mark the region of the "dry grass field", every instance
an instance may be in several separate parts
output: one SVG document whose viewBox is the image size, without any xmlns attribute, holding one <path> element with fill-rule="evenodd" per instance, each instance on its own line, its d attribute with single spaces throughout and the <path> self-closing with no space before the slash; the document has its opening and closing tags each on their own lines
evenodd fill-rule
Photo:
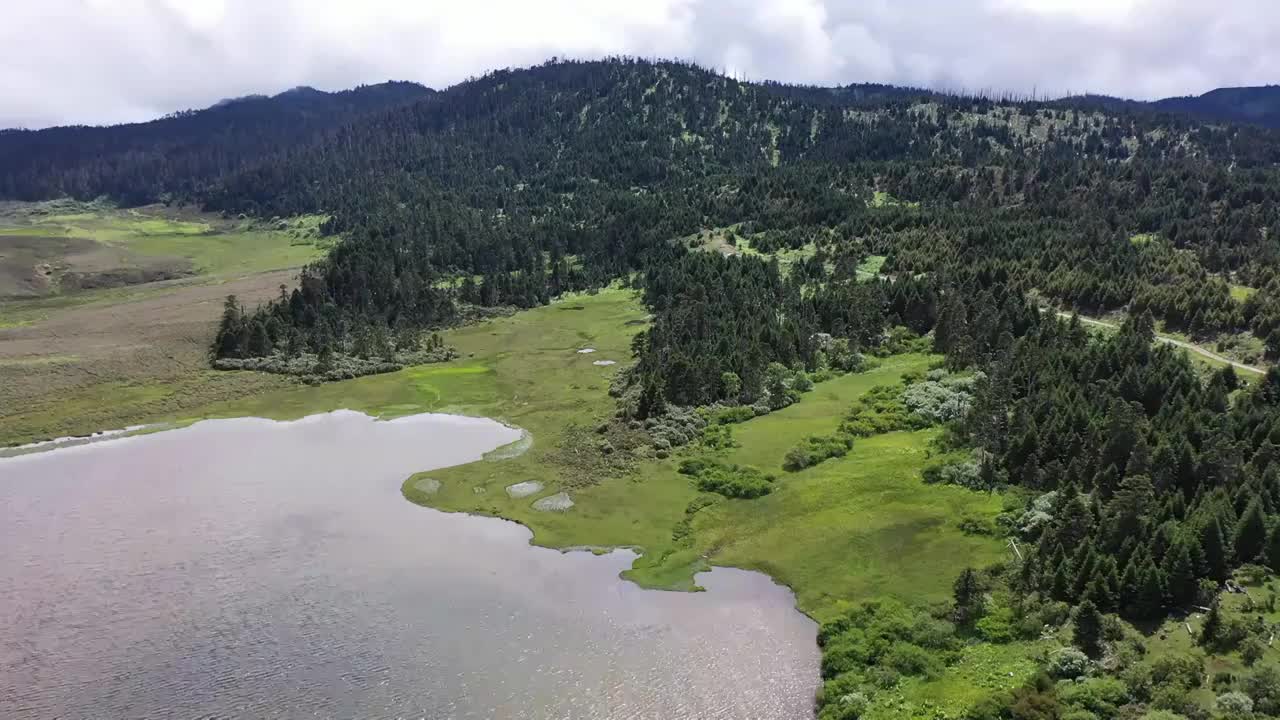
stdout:
<svg viewBox="0 0 1280 720">
<path fill-rule="evenodd" d="M 166 416 L 190 408 L 288 384 L 283 378 L 252 373 L 225 373 L 209 370 L 207 354 L 225 296 L 235 294 L 249 307 L 294 284 L 298 267 L 324 251 L 316 219 L 250 223 L 166 208 L 121 211 L 87 203 L 8 204 L 0 209 L 0 445 L 110 429 L 136 419 Z"/>
</svg>

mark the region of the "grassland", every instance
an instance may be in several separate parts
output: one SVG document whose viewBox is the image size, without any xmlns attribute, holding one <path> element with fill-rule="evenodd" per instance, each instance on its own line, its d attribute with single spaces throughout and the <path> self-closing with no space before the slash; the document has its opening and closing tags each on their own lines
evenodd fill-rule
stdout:
<svg viewBox="0 0 1280 720">
<path fill-rule="evenodd" d="M 750 255 L 776 259 L 781 270 L 785 272 L 794 264 L 814 256 L 817 251 L 817 243 L 811 242 L 797 248 L 785 248 L 769 253 L 762 253 L 752 245 L 752 237 L 741 233 L 741 223 L 730 226 L 708 229 L 682 238 L 678 241 L 687 247 L 708 252 L 717 252 L 725 256 Z"/>
<path fill-rule="evenodd" d="M 869 255 L 859 264 L 856 271 L 858 280 L 869 280 L 878 277 L 887 258 L 881 255 Z"/>
<path fill-rule="evenodd" d="M 1237 284 L 1230 284 L 1230 291 L 1231 297 L 1237 301 L 1242 303 L 1246 301 L 1257 292 L 1256 288 L 1246 286 Z"/>
<path fill-rule="evenodd" d="M 872 200 L 867 205 L 877 208 L 897 206 L 910 207 L 912 208 L 919 207 L 919 202 L 913 201 L 903 201 L 884 191 L 876 190 L 873 194 Z"/>
<path fill-rule="evenodd" d="M 102 204 L 58 201 L 47 203 L 5 205 L 0 214 L 0 274 L 0 298 L 66 296 L 59 307 L 103 300 L 93 292 L 72 292 L 82 286 L 97 289 L 141 284 L 151 279 L 146 272 L 163 268 L 162 280 L 180 277 L 223 277 L 299 267 L 322 254 L 331 241 L 318 232 L 324 216 L 270 220 L 227 219 L 190 210 L 153 206 L 135 209 L 118 209 Z M 74 277 L 77 282 L 69 286 L 62 280 Z"/>
<path fill-rule="evenodd" d="M 99 204 L 62 201 L 36 204 L 8 203 L 0 207 L 0 445 L 121 427 L 191 413 L 212 403 L 289 386 L 283 378 L 249 373 L 220 373 L 208 369 L 207 354 L 224 296 L 234 293 L 250 306 L 277 294 L 281 285 L 293 284 L 299 266 L 319 256 L 331 240 L 320 235 L 321 216 L 267 221 L 228 219 L 187 210 L 158 207 L 122 210 Z"/>
</svg>

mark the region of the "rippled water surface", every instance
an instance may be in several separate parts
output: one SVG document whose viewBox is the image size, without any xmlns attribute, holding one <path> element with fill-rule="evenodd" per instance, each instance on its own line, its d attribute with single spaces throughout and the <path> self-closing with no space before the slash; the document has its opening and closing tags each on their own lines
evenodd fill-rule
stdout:
<svg viewBox="0 0 1280 720">
<path fill-rule="evenodd" d="M 646 592 L 616 577 L 635 557 L 621 550 L 602 557 L 530 547 L 528 529 L 501 520 L 440 513 L 409 504 L 398 492 L 401 480 L 414 471 L 467 462 L 519 435 L 492 421 L 429 415 L 377 423 L 358 413 L 340 412 L 288 423 L 249 419 L 204 422 L 185 429 L 0 460 L 0 718 L 14 718 L 632 718 L 810 718 L 817 677 L 816 626 L 794 610 L 792 594 L 758 574 L 720 568 L 699 577 L 707 593 Z"/>
</svg>

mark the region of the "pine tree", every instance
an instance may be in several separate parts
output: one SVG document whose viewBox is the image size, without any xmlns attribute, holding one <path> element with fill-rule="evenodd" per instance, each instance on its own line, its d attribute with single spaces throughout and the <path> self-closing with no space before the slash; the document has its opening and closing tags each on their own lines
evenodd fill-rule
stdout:
<svg viewBox="0 0 1280 720">
<path fill-rule="evenodd" d="M 1249 505 L 1237 526 L 1234 543 L 1237 561 L 1241 563 L 1251 562 L 1258 558 L 1265 548 L 1267 539 L 1267 533 L 1265 519 L 1259 502 L 1255 498 Z"/>
<path fill-rule="evenodd" d="M 1050 586 L 1050 594 L 1056 600 L 1063 601 L 1067 601 L 1071 594 L 1071 585 L 1070 564 L 1065 558 L 1059 562 L 1054 570 Z"/>
<path fill-rule="evenodd" d="M 1223 623 L 1219 609 L 1218 603 L 1214 602 L 1205 616 L 1199 637 L 1199 644 L 1210 647 L 1214 647 L 1220 639 L 1223 627 Z"/>
<path fill-rule="evenodd" d="M 1073 565 L 1077 571 L 1071 588 L 1072 598 L 1078 598 L 1083 597 L 1087 588 L 1098 576 L 1097 570 L 1098 560 L 1092 543 L 1084 541 L 1073 560 Z"/>
<path fill-rule="evenodd" d="M 1212 521 L 1203 526 L 1200 533 L 1201 548 L 1203 549 L 1207 573 L 1209 577 L 1220 582 L 1225 581 L 1230 572 L 1233 553 L 1227 543 L 1219 519 L 1215 517 Z"/>
<path fill-rule="evenodd" d="M 215 355 L 220 358 L 228 358 L 239 357 L 244 349 L 241 345 L 244 321 L 243 311 L 236 296 L 232 294 L 227 296 L 224 302 L 224 309 L 218 333 L 215 342 Z"/>
<path fill-rule="evenodd" d="M 1144 435 L 1139 434 L 1130 454 L 1125 470 L 1127 476 L 1144 476 L 1150 471 L 1152 460 L 1152 452 Z"/>
<path fill-rule="evenodd" d="M 260 316 L 251 322 L 251 328 L 247 350 L 247 354 L 252 357 L 263 357 L 271 354 L 273 345 L 265 325 Z"/>
<path fill-rule="evenodd" d="M 1134 615 L 1141 619 L 1153 619 L 1159 617 L 1163 610 L 1166 592 L 1164 580 L 1160 570 L 1148 562 L 1141 572 L 1141 579 L 1139 589 L 1133 600 L 1132 605 Z"/>
<path fill-rule="evenodd" d="M 1096 659 L 1104 653 L 1103 636 L 1103 618 L 1097 607 L 1090 600 L 1084 600 L 1076 610 L 1074 614 L 1073 643 L 1090 657 Z"/>
<path fill-rule="evenodd" d="M 976 572 L 971 568 L 966 568 L 957 578 L 953 586 L 954 609 L 953 616 L 956 623 L 961 626 L 969 626 L 981 616 L 983 608 L 983 592 Z"/>
<path fill-rule="evenodd" d="M 1186 542 L 1181 541 L 1174 544 L 1166 554 L 1165 559 L 1165 573 L 1167 590 L 1171 604 L 1177 607 L 1183 607 L 1192 603 L 1197 591 L 1197 578 L 1194 564 L 1189 547 Z"/>
<path fill-rule="evenodd" d="M 1265 555 L 1268 566 L 1274 571 L 1280 572 L 1280 523 L 1276 523 L 1271 530 L 1268 537 Z"/>
</svg>

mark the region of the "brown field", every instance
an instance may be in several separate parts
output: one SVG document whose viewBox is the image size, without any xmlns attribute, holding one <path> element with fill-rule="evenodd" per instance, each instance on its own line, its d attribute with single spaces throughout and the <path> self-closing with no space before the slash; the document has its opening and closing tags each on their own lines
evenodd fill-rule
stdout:
<svg viewBox="0 0 1280 720">
<path fill-rule="evenodd" d="M 208 353 L 226 295 L 234 294 L 249 308 L 278 294 L 281 285 L 293 286 L 298 267 L 322 253 L 325 241 L 317 235 L 318 218 L 304 218 L 257 223 L 225 219 L 192 211 L 159 207 L 126 210 L 62 201 L 39 204 L 0 205 L 0 446 L 67 435 L 78 435 L 174 416 L 192 408 L 290 384 L 285 378 L 257 373 L 229 373 L 210 370 Z"/>
<path fill-rule="evenodd" d="M 0 298 L 48 296 L 59 292 L 139 284 L 193 275 L 192 263 L 186 258 L 143 256 L 124 248 L 109 246 L 87 238 L 14 235 L 0 235 Z"/>
<path fill-rule="evenodd" d="M 280 285 L 294 282 L 296 270 L 269 272 L 218 283 L 180 281 L 148 285 L 133 298 L 76 305 L 52 312 L 46 320 L 0 329 L 0 444 L 112 429 L 115 418 L 153 417 L 235 396 L 250 389 L 268 389 L 288 383 L 282 378 L 252 373 L 225 373 L 209 370 L 208 354 L 224 297 L 234 293 L 249 307 L 278 293 Z"/>
</svg>

